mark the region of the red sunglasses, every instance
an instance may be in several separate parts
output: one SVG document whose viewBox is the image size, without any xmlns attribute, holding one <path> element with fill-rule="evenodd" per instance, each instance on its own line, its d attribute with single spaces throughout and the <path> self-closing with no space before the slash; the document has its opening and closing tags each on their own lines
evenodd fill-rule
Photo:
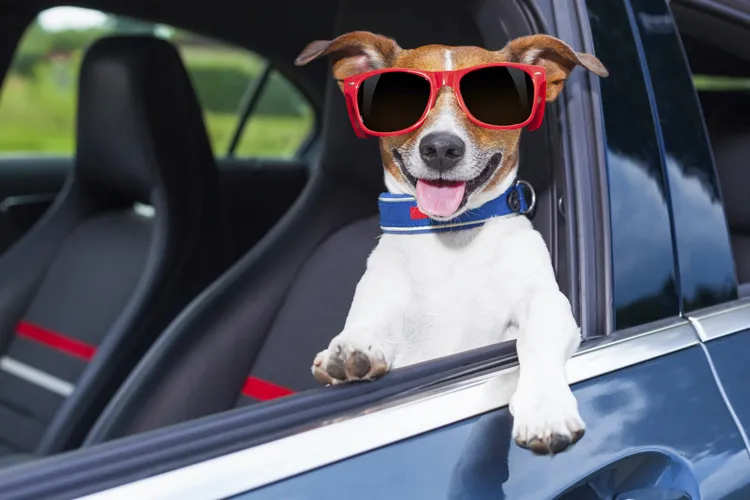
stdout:
<svg viewBox="0 0 750 500">
<path fill-rule="evenodd" d="M 390 136 L 410 133 L 422 125 L 436 102 L 439 89 L 446 85 L 452 89 L 462 110 L 472 122 L 481 127 L 496 130 L 507 130 L 527 127 L 532 131 L 541 125 L 545 109 L 546 83 L 545 69 L 540 66 L 501 62 L 448 71 L 427 71 L 397 68 L 382 69 L 356 75 L 343 80 L 345 98 L 351 122 L 357 136 L 363 138 L 370 136 Z"/>
</svg>

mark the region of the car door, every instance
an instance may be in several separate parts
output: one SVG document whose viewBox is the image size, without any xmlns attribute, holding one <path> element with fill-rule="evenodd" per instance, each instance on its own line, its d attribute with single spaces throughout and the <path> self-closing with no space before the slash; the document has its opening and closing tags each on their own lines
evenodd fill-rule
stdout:
<svg viewBox="0 0 750 500">
<path fill-rule="evenodd" d="M 15 30 L 23 32 L 0 90 L 0 253 L 25 233 L 50 205 L 72 167 L 75 150 L 75 112 L 78 70 L 82 53 L 88 44 L 102 36 L 133 33 L 144 33 L 167 38 L 179 48 L 203 108 L 206 126 L 220 170 L 226 222 L 230 227 L 232 255 L 237 258 L 253 245 L 292 204 L 308 179 L 308 161 L 306 156 L 317 135 L 319 95 L 304 92 L 259 54 L 210 38 L 162 24 L 113 15 L 96 10 L 67 7 L 56 7 L 37 13 L 30 10 L 9 19 L 16 22 Z"/>
</svg>

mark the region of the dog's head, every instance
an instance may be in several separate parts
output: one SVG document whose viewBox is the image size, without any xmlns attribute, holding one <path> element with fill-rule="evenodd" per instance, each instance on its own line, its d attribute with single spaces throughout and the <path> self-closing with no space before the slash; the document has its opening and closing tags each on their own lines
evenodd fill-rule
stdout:
<svg viewBox="0 0 750 500">
<path fill-rule="evenodd" d="M 478 207 L 500 195 L 514 182 L 518 165 L 520 129 L 498 130 L 485 128 L 472 122 L 460 108 L 457 97 L 449 86 L 438 89 L 437 98 L 424 123 L 417 130 L 404 134 L 379 138 L 385 173 L 386 187 L 394 193 L 415 195 L 421 210 L 434 219 L 451 219 L 470 209 Z M 309 44 L 296 59 L 295 64 L 302 65 L 322 56 L 332 55 L 334 76 L 343 90 L 343 79 L 362 73 L 382 68 L 401 68 L 431 71 L 457 70 L 495 62 L 509 62 L 542 66 L 547 71 L 546 102 L 554 101 L 562 90 L 564 81 L 578 64 L 603 77 L 609 73 L 594 55 L 576 52 L 559 39 L 545 35 L 533 35 L 512 40 L 500 51 L 491 51 L 476 47 L 430 45 L 409 50 L 403 49 L 392 39 L 368 32 L 361 31 L 344 34 L 331 41 L 315 41 Z"/>
</svg>

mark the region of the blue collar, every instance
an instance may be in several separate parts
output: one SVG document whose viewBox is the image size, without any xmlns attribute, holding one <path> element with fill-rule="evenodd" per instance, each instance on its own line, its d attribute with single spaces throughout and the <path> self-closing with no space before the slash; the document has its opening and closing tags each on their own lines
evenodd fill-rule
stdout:
<svg viewBox="0 0 750 500">
<path fill-rule="evenodd" d="M 473 210 L 468 211 L 453 219 L 445 221 L 437 221 L 429 218 L 418 209 L 415 197 L 411 195 L 384 193 L 379 196 L 380 223 L 382 231 L 389 234 L 416 234 L 460 230 L 473 228 L 481 226 L 490 218 L 527 213 L 529 208 L 525 199 L 522 182 L 516 182 L 511 187 L 498 197 Z"/>
</svg>

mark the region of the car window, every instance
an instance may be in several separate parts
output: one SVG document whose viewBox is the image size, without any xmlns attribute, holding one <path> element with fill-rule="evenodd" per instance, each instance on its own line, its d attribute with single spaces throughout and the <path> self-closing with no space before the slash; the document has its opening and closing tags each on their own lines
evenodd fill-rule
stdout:
<svg viewBox="0 0 750 500">
<path fill-rule="evenodd" d="M 682 39 L 693 75 L 693 82 L 699 97 L 719 180 L 733 255 L 740 294 L 747 295 L 750 290 L 750 213 L 747 202 L 746 187 L 750 179 L 748 160 L 750 156 L 750 123 L 747 119 L 747 113 L 740 110 L 750 110 L 750 55 L 740 56 L 747 45 L 750 34 L 745 39 L 737 38 L 735 47 L 715 44 L 708 40 L 683 32 Z"/>
<path fill-rule="evenodd" d="M 166 39 L 177 47 L 194 85 L 203 113 L 212 148 L 216 156 L 291 158 L 296 155 L 312 131 L 314 124 L 313 110 L 308 100 L 288 79 L 270 67 L 264 57 L 249 51 L 174 27 L 107 14 L 99 11 L 69 7 L 58 7 L 41 12 L 27 30 L 19 44 L 0 93 L 0 153 L 72 155 L 75 149 L 75 121 L 78 73 L 83 53 L 92 42 L 104 36 L 122 34 L 147 34 Z"/>
</svg>

